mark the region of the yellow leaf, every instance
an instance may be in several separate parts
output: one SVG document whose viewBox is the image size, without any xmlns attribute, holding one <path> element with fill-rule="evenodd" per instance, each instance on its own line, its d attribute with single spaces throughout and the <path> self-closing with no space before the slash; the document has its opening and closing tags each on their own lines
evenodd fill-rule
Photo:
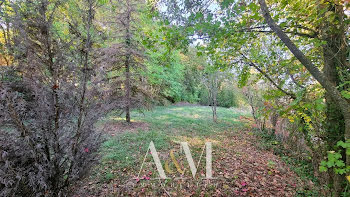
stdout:
<svg viewBox="0 0 350 197">
<path fill-rule="evenodd" d="M 166 40 L 166 37 L 163 37 L 163 40 Z"/>
<path fill-rule="evenodd" d="M 350 183 L 350 175 L 345 177 L 347 178 L 347 179 Z"/>
<path fill-rule="evenodd" d="M 293 123 L 294 122 L 294 118 L 290 116 L 288 117 L 289 121 Z"/>
</svg>

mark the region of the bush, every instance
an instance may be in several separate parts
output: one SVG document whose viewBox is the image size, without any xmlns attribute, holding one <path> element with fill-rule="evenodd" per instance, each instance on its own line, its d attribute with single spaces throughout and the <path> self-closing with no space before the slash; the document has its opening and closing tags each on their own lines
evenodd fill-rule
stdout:
<svg viewBox="0 0 350 197">
<path fill-rule="evenodd" d="M 71 184 L 85 176 L 90 168 L 98 158 L 97 152 L 102 141 L 101 135 L 93 126 L 99 118 L 109 111 L 105 109 L 113 109 L 113 102 L 107 102 L 109 106 L 102 105 L 107 94 L 99 89 L 98 76 L 90 61 L 89 48 L 80 47 L 91 47 L 85 43 L 91 41 L 86 38 L 91 38 L 81 32 L 79 37 L 72 35 L 69 41 L 55 36 L 59 34 L 62 29 L 54 27 L 46 17 L 55 12 L 49 9 L 56 8 L 51 1 L 18 1 L 10 5 L 16 9 L 11 26 L 14 30 L 14 48 L 16 52 L 12 67 L 16 72 L 3 71 L 0 83 L 0 196 L 65 196 Z M 87 17 L 92 17 L 91 10 L 82 14 L 90 13 Z M 80 46 L 72 45 L 76 42 Z M 91 32 L 90 25 L 88 31 L 84 32 Z"/>
<path fill-rule="evenodd" d="M 101 136 L 98 132 L 94 130 L 94 124 L 100 114 L 96 109 L 86 109 L 83 115 L 80 113 L 76 94 L 79 89 L 72 89 L 71 86 L 61 86 L 58 92 L 60 103 L 59 102 L 60 110 L 59 114 L 56 113 L 55 101 L 52 97 L 52 91 L 48 88 L 38 89 L 34 86 L 29 86 L 27 81 L 23 81 L 19 84 L 26 92 L 17 91 L 11 88 L 12 84 L 1 84 L 0 99 L 0 171 L 0 196 L 57 196 L 63 194 L 71 183 L 84 176 L 91 166 L 96 161 L 97 157 L 96 153 L 101 143 Z M 78 118 L 83 117 L 83 122 L 79 123 Z"/>
<path fill-rule="evenodd" d="M 238 100 L 236 95 L 234 91 L 234 90 L 227 88 L 223 88 L 223 89 L 219 91 L 218 96 L 218 106 L 229 108 L 230 107 L 238 107 Z"/>
<path fill-rule="evenodd" d="M 231 89 L 227 87 L 225 87 L 220 90 L 219 90 L 217 98 L 218 106 L 223 107 L 229 108 L 232 107 L 238 107 L 239 105 L 238 97 L 237 94 L 233 88 Z M 209 100 L 209 92 L 206 88 L 202 88 L 199 94 L 199 103 L 202 105 L 210 105 Z"/>
<path fill-rule="evenodd" d="M 209 104 L 209 93 L 208 89 L 207 89 L 203 87 L 200 91 L 199 96 L 199 103 L 202 105 L 208 106 Z"/>
</svg>

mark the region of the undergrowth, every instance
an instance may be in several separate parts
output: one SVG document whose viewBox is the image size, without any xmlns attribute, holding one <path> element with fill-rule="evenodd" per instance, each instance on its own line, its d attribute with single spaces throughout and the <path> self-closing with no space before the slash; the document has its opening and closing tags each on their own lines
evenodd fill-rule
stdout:
<svg viewBox="0 0 350 197">
<path fill-rule="evenodd" d="M 314 170 L 310 159 L 305 159 L 297 158 L 292 154 L 293 150 L 285 148 L 280 140 L 275 136 L 273 131 L 267 129 L 261 132 L 260 130 L 255 130 L 255 134 L 262 139 L 257 146 L 262 149 L 272 151 L 276 155 L 280 157 L 284 162 L 290 166 L 291 170 L 293 170 L 301 179 L 306 180 L 311 180 L 315 184 L 314 188 L 308 188 L 308 186 L 304 186 L 303 191 L 297 191 L 297 196 L 320 196 L 320 192 L 315 190 L 315 188 L 320 188 L 320 184 L 318 180 L 314 175 Z"/>
</svg>

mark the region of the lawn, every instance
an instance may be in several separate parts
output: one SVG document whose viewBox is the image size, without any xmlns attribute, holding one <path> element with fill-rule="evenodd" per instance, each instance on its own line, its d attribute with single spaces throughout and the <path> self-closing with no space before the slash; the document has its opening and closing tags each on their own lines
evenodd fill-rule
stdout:
<svg viewBox="0 0 350 197">
<path fill-rule="evenodd" d="M 122 118 L 112 113 L 102 120 L 98 125 L 106 134 L 106 139 L 100 151 L 101 161 L 90 178 L 83 182 L 82 189 L 86 195 L 97 196 L 208 196 L 259 196 L 274 195 L 293 196 L 304 190 L 306 185 L 310 188 L 294 171 L 277 156 L 270 151 L 259 149 L 256 145 L 260 143 L 260 139 L 253 132 L 251 126 L 252 122 L 248 110 L 231 108 L 217 108 L 218 122 L 214 123 L 211 118 L 211 108 L 203 106 L 169 106 L 167 107 L 157 107 L 150 111 L 132 113 L 132 122 L 130 126 L 124 124 Z M 146 155 L 151 140 L 154 144 L 166 174 L 169 179 L 160 181 L 158 172 L 150 153 Z M 214 179 L 210 180 L 205 179 L 205 142 L 212 142 L 213 163 L 212 167 Z M 180 150 L 180 142 L 188 142 L 194 162 L 198 164 L 195 178 L 192 177 L 191 171 L 184 153 Z"/>
</svg>

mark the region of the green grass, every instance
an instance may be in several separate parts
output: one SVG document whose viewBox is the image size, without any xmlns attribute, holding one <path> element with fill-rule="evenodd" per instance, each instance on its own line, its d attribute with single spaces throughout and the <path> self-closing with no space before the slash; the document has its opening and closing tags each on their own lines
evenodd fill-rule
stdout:
<svg viewBox="0 0 350 197">
<path fill-rule="evenodd" d="M 133 112 L 132 115 L 132 121 L 140 121 L 150 123 L 150 128 L 153 130 L 160 130 L 171 134 L 171 130 L 173 129 L 196 134 L 209 134 L 216 131 L 232 126 L 239 123 L 238 117 L 242 115 L 247 115 L 247 112 L 244 114 L 240 111 L 233 109 L 224 108 L 218 107 L 217 111 L 219 119 L 219 124 L 213 123 L 212 119 L 212 112 L 210 107 L 202 106 L 187 106 L 181 107 L 172 106 L 168 107 L 156 107 L 151 111 L 147 111 L 143 113 Z M 112 120 L 118 120 L 123 119 L 112 114 L 106 118 Z"/>
<path fill-rule="evenodd" d="M 118 167 L 125 167 L 136 164 L 135 163 L 138 158 L 140 152 L 144 152 L 144 154 L 147 149 L 150 141 L 153 141 L 156 147 L 160 150 L 165 149 L 169 147 L 168 137 L 164 133 L 155 131 L 140 131 L 136 133 L 127 133 L 116 136 L 108 140 L 104 143 L 102 147 L 103 157 L 103 161 L 110 161 L 117 162 Z"/>
<path fill-rule="evenodd" d="M 169 150 L 175 146 L 177 141 L 187 141 L 191 144 L 202 143 L 207 139 L 218 134 L 225 131 L 232 130 L 238 131 L 238 128 L 243 126 L 238 117 L 244 115 L 249 115 L 248 111 L 217 107 L 218 123 L 212 122 L 212 112 L 210 107 L 200 106 L 188 106 L 180 107 L 172 106 L 168 107 L 156 107 L 151 111 L 147 111 L 143 113 L 137 112 L 132 112 L 132 122 L 146 122 L 149 126 L 147 130 L 139 129 L 133 132 L 124 132 L 108 138 L 106 142 L 102 145 L 101 153 L 102 157 L 102 162 L 98 171 L 98 176 L 105 181 L 112 179 L 111 174 L 117 170 L 122 169 L 135 173 L 140 167 L 150 142 L 153 141 L 158 152 Z M 103 121 L 103 123 L 112 122 L 118 122 L 123 121 L 123 118 L 111 113 Z M 126 173 L 120 173 L 126 176 L 118 178 L 128 178 Z M 195 150 L 200 147 L 194 147 Z"/>
<path fill-rule="evenodd" d="M 205 142 L 209 141 L 213 142 L 213 161 L 220 161 L 220 154 L 215 154 L 215 151 L 222 153 L 225 150 L 230 150 L 226 144 L 223 144 L 225 138 L 235 136 L 241 136 L 243 130 L 247 131 L 248 122 L 240 120 L 240 116 L 250 116 L 249 111 L 230 108 L 217 108 L 218 122 L 214 123 L 212 119 L 212 112 L 210 107 L 198 106 L 170 106 L 166 107 L 156 107 L 151 111 L 147 111 L 143 113 L 133 111 L 131 115 L 133 122 L 138 122 L 147 123 L 148 127 L 135 129 L 131 131 L 118 132 L 113 136 L 106 134 L 107 139 L 103 144 L 100 151 L 101 159 L 100 165 L 98 165 L 92 178 L 97 181 L 97 187 L 101 187 L 103 184 L 112 185 L 124 185 L 137 176 L 140 170 L 141 177 L 151 172 L 150 178 L 157 178 L 158 174 L 154 165 L 154 163 L 149 153 L 141 172 L 140 168 L 145 158 L 150 142 L 153 141 L 163 166 L 165 169 L 165 162 L 170 160 L 170 150 L 179 150 L 179 142 L 185 141 L 189 143 L 194 162 L 199 160 Z M 301 179 L 306 180 L 311 180 L 317 184 L 317 180 L 313 177 L 310 162 L 294 159 L 286 154 L 289 151 L 284 149 L 282 145 L 271 133 L 265 132 L 256 132 L 252 130 L 246 133 L 248 135 L 259 135 L 259 140 L 255 146 L 268 150 L 279 156 L 290 168 L 296 172 Z M 116 115 L 116 113 L 111 113 L 100 122 L 100 124 L 110 124 L 123 122 L 124 118 Z M 318 196 L 317 191 L 312 191 L 307 188 L 299 188 L 296 194 L 298 196 Z M 189 169 L 187 162 L 184 158 L 183 154 L 176 152 L 174 154 L 178 162 L 183 164 L 184 169 Z M 272 169 L 275 168 L 276 163 L 272 161 L 268 161 L 268 168 Z M 178 176 L 174 164 L 170 161 L 170 168 L 174 170 L 176 174 L 173 176 Z M 201 162 L 198 169 L 205 169 L 204 162 Z M 191 177 L 190 170 L 187 170 L 184 176 Z M 235 156 L 239 157 L 243 156 L 243 153 L 235 152 Z M 142 190 L 142 185 L 138 186 L 135 191 Z M 165 183 L 172 183 L 176 180 L 166 180 Z M 167 176 L 172 176 L 172 174 L 167 172 Z M 197 191 L 198 196 L 202 191 Z"/>
</svg>

